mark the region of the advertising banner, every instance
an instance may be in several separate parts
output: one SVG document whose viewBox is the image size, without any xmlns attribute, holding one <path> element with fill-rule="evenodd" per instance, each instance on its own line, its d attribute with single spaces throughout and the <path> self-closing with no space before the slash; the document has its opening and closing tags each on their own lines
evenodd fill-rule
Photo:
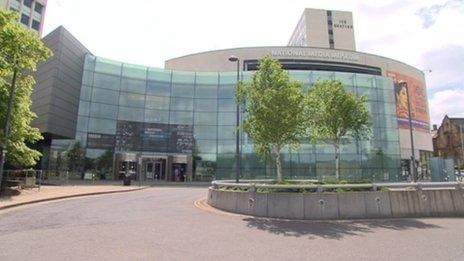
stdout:
<svg viewBox="0 0 464 261">
<path fill-rule="evenodd" d="M 173 125 L 157 123 L 147 123 L 127 121 L 118 121 L 115 138 L 115 147 L 117 151 L 141 151 L 162 152 L 185 153 L 192 153 L 193 147 L 193 133 L 192 126 L 186 125 Z"/>
<path fill-rule="evenodd" d="M 425 83 L 417 79 L 397 72 L 387 71 L 387 76 L 393 79 L 395 92 L 396 108 L 399 128 L 405 129 L 409 129 L 409 116 L 411 119 L 413 130 L 426 132 L 430 132 L 428 107 Z M 409 92 L 409 101 L 411 105 L 411 116 L 408 112 L 408 98 L 407 91 Z M 398 84 L 402 81 L 406 82 L 408 91 L 405 86 Z"/>
</svg>

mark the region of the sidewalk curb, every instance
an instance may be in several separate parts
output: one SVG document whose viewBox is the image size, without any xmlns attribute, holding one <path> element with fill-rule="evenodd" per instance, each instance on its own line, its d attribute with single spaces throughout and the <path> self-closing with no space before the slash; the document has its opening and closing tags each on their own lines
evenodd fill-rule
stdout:
<svg viewBox="0 0 464 261">
<path fill-rule="evenodd" d="M 21 206 L 28 205 L 50 201 L 80 197 L 99 195 L 109 194 L 120 193 L 131 192 L 143 190 L 151 187 L 145 187 L 129 190 L 120 190 L 110 191 L 94 192 L 79 194 L 68 195 L 56 197 L 47 198 L 18 203 L 13 204 L 4 206 L 0 206 L 0 211 Z"/>
</svg>

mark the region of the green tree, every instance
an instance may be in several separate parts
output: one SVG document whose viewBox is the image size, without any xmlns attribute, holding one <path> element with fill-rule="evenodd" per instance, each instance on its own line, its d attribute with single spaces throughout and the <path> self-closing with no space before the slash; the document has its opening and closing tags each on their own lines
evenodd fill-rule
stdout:
<svg viewBox="0 0 464 261">
<path fill-rule="evenodd" d="M 335 151 L 336 178 L 340 179 L 340 145 L 349 141 L 349 138 L 362 139 L 366 139 L 370 137 L 371 133 L 371 124 L 370 115 L 365 106 L 366 98 L 362 96 L 359 97 L 344 89 L 343 84 L 339 81 L 333 79 L 328 81 L 318 81 L 309 89 L 305 98 L 306 108 L 306 122 L 310 137 L 313 142 L 322 141 L 333 144 Z"/>
<path fill-rule="evenodd" d="M 291 81 L 287 71 L 283 70 L 281 65 L 278 61 L 268 57 L 264 57 L 260 62 L 258 70 L 253 75 L 251 83 L 245 84 L 240 84 L 236 94 L 237 102 L 245 103 L 245 110 L 246 118 L 244 119 L 243 128 L 254 142 L 255 151 L 264 159 L 272 150 L 275 158 L 277 174 L 277 180 L 282 182 L 283 178 L 281 159 L 280 156 L 282 148 L 288 145 L 292 148 L 298 147 L 300 143 L 300 139 L 303 128 L 304 95 L 301 91 L 301 84 L 295 81 Z"/>
<path fill-rule="evenodd" d="M 75 171 L 83 168 L 86 162 L 85 156 L 85 152 L 80 143 L 81 142 L 76 142 L 72 147 L 72 148 L 68 150 L 65 154 L 65 157 L 68 164 L 68 169 L 71 171 Z"/>
<path fill-rule="evenodd" d="M 42 139 L 39 129 L 30 126 L 32 119 L 37 116 L 30 110 L 32 88 L 35 82 L 30 73 L 36 70 L 37 63 L 45 60 L 53 54 L 42 42 L 36 34 L 20 25 L 17 21 L 17 14 L 0 9 L 0 123 L 0 146 L 3 151 L 6 142 L 7 155 L 6 159 L 10 164 L 31 166 L 35 164 L 41 155 L 39 152 L 28 147 L 27 143 L 34 143 Z M 9 120 L 7 120 L 7 115 L 10 115 Z M 1 159 L 3 164 L 4 159 Z"/>
</svg>

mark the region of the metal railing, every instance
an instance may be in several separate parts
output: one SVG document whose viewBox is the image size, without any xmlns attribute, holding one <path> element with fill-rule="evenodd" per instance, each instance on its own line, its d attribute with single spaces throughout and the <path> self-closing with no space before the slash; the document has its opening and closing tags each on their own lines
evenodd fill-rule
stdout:
<svg viewBox="0 0 464 261">
<path fill-rule="evenodd" d="M 222 187 L 237 188 L 256 190 L 257 189 L 304 189 L 315 190 L 318 192 L 323 192 L 324 190 L 343 189 L 369 189 L 373 191 L 376 191 L 382 188 L 393 189 L 412 189 L 417 190 L 439 188 L 447 188 L 464 189 L 464 182 L 400 182 L 390 183 L 386 182 L 374 183 L 348 184 L 276 184 L 267 184 L 257 180 L 244 183 L 236 183 L 231 180 L 216 181 L 218 180 L 212 182 L 212 188 L 218 189 Z"/>
</svg>

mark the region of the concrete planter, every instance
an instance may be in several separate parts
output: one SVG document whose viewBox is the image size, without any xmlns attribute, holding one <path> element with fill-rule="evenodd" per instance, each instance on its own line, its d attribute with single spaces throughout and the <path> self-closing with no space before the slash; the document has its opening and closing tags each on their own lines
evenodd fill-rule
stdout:
<svg viewBox="0 0 464 261">
<path fill-rule="evenodd" d="M 207 203 L 219 209 L 235 213 L 264 217 L 291 219 L 323 220 L 328 219 L 358 219 L 381 218 L 414 217 L 447 217 L 464 216 L 464 191 L 450 189 L 407 191 L 375 192 L 320 193 L 270 193 L 242 192 L 219 190 L 209 187 Z"/>
</svg>

